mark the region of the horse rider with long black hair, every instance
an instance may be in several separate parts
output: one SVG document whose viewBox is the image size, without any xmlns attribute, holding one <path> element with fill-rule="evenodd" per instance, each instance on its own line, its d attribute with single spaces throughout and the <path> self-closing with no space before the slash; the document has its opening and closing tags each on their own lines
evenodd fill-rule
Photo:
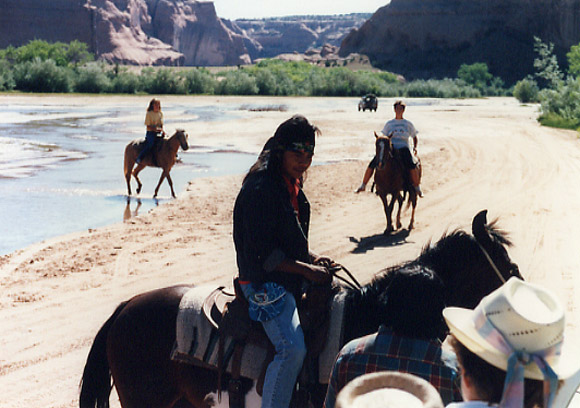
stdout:
<svg viewBox="0 0 580 408">
<path fill-rule="evenodd" d="M 309 251 L 308 234 L 310 215 L 310 206 L 302 189 L 302 182 L 305 172 L 311 166 L 315 143 L 315 135 L 320 131 L 303 116 L 296 115 L 279 125 L 274 135 L 266 142 L 260 155 L 245 177 L 234 207 L 233 222 L 233 235 L 237 258 L 240 287 L 250 306 L 250 317 L 262 324 L 275 349 L 275 357 L 267 368 L 261 407 L 284 408 L 289 406 L 295 382 L 301 369 L 306 352 L 306 347 L 295 300 L 300 298 L 304 282 L 329 283 L 332 279 L 327 267 L 333 264 L 330 258 L 318 256 Z"/>
</svg>

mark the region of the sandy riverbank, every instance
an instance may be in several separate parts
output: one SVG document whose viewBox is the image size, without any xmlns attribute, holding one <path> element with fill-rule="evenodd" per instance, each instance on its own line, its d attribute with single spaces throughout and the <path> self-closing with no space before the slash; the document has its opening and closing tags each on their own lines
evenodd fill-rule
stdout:
<svg viewBox="0 0 580 408">
<path fill-rule="evenodd" d="M 473 215 L 487 207 L 490 220 L 499 216 L 499 225 L 510 233 L 515 246 L 509 252 L 526 278 L 556 291 L 568 310 L 568 327 L 577 333 L 580 328 L 580 251 L 580 191 L 576 188 L 580 175 L 580 143 L 573 132 L 542 128 L 535 122 L 536 106 L 521 106 L 512 98 L 484 100 L 409 101 L 406 115 L 420 131 L 420 151 L 424 165 L 424 198 L 419 201 L 414 231 L 388 238 L 381 235 L 386 225 L 380 200 L 371 193 L 353 194 L 373 153 L 372 130 L 380 130 L 385 120 L 392 117 L 391 100 L 384 99 L 377 113 L 357 113 L 355 98 L 350 111 L 343 100 L 295 98 L 239 98 L 240 102 L 263 106 L 284 104 L 288 111 L 259 112 L 236 120 L 201 123 L 189 131 L 199 145 L 216 141 L 256 153 L 279 122 L 300 111 L 323 130 L 317 143 L 316 160 L 330 164 L 311 167 L 305 189 L 312 205 L 311 244 L 313 251 L 327 254 L 345 265 L 364 282 L 380 269 L 416 257 L 429 239 L 438 239 L 445 231 L 458 227 L 469 229 Z M 127 222 L 69 235 L 22 249 L 0 259 L 0 382 L 2 407 L 78 407 L 77 389 L 86 356 L 95 333 L 119 302 L 135 294 L 158 287 L 187 282 L 228 284 L 236 269 L 231 233 L 231 213 L 242 175 L 194 179 L 178 198 L 146 214 L 130 218 Z M 194 103 L 213 103 L 219 106 L 221 97 L 197 98 Z M 119 407 L 114 395 L 111 406 Z M 172 103 L 170 97 L 163 99 L 165 104 Z"/>
</svg>

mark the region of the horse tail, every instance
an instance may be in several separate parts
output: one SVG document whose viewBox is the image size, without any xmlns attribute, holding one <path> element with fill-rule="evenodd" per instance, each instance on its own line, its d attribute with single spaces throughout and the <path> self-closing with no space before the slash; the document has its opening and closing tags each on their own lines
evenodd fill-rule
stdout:
<svg viewBox="0 0 580 408">
<path fill-rule="evenodd" d="M 112 387 L 111 382 L 111 374 L 107 356 L 107 339 L 110 328 L 116 319 L 129 301 L 125 301 L 119 305 L 115 311 L 103 325 L 97 334 L 88 355 L 86 364 L 82 376 L 79 403 L 80 408 L 109 408 L 109 398 Z"/>
<path fill-rule="evenodd" d="M 129 158 L 131 151 L 130 153 L 130 149 L 132 149 L 132 143 L 131 143 L 126 146 L 124 154 L 124 170 L 123 174 L 126 176 L 128 172 L 132 171 L 131 170 L 129 167 L 131 166 Z"/>
</svg>

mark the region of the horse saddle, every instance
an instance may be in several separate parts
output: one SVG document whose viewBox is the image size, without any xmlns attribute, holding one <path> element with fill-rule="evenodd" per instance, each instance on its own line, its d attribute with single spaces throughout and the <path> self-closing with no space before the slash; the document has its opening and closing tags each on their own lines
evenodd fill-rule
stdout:
<svg viewBox="0 0 580 408">
<path fill-rule="evenodd" d="M 178 316 L 178 339 L 172 355 L 172 359 L 208 368 L 217 369 L 220 380 L 222 373 L 228 372 L 234 381 L 245 375 L 257 380 L 256 389 L 261 395 L 266 369 L 274 356 L 275 350 L 259 322 L 252 321 L 249 317 L 247 301 L 240 292 L 222 287 L 212 288 L 195 287 L 182 298 L 182 303 L 192 302 L 198 305 L 192 308 L 198 310 L 194 318 L 182 318 L 182 304 Z M 313 382 L 319 382 L 322 377 L 326 378 L 325 382 L 339 347 L 342 317 L 342 305 L 337 307 L 331 298 L 337 293 L 335 289 L 315 285 L 301 298 L 299 310 L 301 322 L 308 351 L 304 367 L 316 367 L 316 371 L 305 374 Z M 328 336 L 330 321 L 338 327 L 338 336 Z M 180 330 L 191 338 L 180 343 Z M 333 311 L 331 320 L 330 315 L 331 304 Z M 230 380 L 229 389 L 233 385 Z"/>
<path fill-rule="evenodd" d="M 227 304 L 231 302 L 235 299 L 235 293 L 222 286 L 217 288 L 212 292 L 209 295 L 203 302 L 202 310 L 206 317 L 215 328 L 218 329 Z"/>
<path fill-rule="evenodd" d="M 157 133 L 157 136 L 155 137 L 153 145 L 150 150 L 146 153 L 145 157 L 150 156 L 153 167 L 160 167 L 158 163 L 157 156 L 161 149 L 162 145 L 161 141 L 164 139 L 163 133 Z M 145 147 L 145 138 L 142 138 L 138 144 L 138 152 L 140 153 Z"/>
<path fill-rule="evenodd" d="M 228 289 L 224 287 L 218 287 L 206 297 L 203 303 L 202 310 L 205 316 L 214 328 L 219 331 L 220 336 L 230 336 L 237 341 L 251 341 L 256 344 L 263 347 L 267 347 L 271 345 L 265 333 L 262 328 L 261 324 L 254 322 L 249 318 L 247 301 L 239 291 Z"/>
</svg>

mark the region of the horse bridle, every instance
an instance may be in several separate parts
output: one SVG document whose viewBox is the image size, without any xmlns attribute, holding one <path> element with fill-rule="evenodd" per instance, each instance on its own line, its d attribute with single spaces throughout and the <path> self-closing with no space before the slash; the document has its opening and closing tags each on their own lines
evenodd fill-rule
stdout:
<svg viewBox="0 0 580 408">
<path fill-rule="evenodd" d="M 502 283 L 502 284 L 506 282 L 505 278 L 504 278 L 488 253 L 485 249 L 480 243 L 476 241 L 479 247 L 494 271 Z"/>
<path fill-rule="evenodd" d="M 332 275 L 340 280 L 344 282 L 349 286 L 354 289 L 360 289 L 361 287 L 360 283 L 356 279 L 351 272 L 346 269 L 343 265 L 337 264 L 333 267 L 329 268 Z M 503 285 L 506 281 L 506 280 L 501 273 L 495 264 L 491 257 L 487 251 L 480 243 L 476 241 L 479 247 L 490 265 L 502 283 Z M 342 270 L 345 272 L 352 281 L 338 275 L 338 272 Z"/>
<path fill-rule="evenodd" d="M 388 141 L 382 140 L 379 141 L 380 145 L 380 150 L 378 155 L 378 159 L 379 163 L 385 160 L 384 158 L 385 152 L 385 144 Z M 392 154 L 392 152 L 390 149 L 389 151 L 389 157 L 393 158 Z"/>
</svg>

